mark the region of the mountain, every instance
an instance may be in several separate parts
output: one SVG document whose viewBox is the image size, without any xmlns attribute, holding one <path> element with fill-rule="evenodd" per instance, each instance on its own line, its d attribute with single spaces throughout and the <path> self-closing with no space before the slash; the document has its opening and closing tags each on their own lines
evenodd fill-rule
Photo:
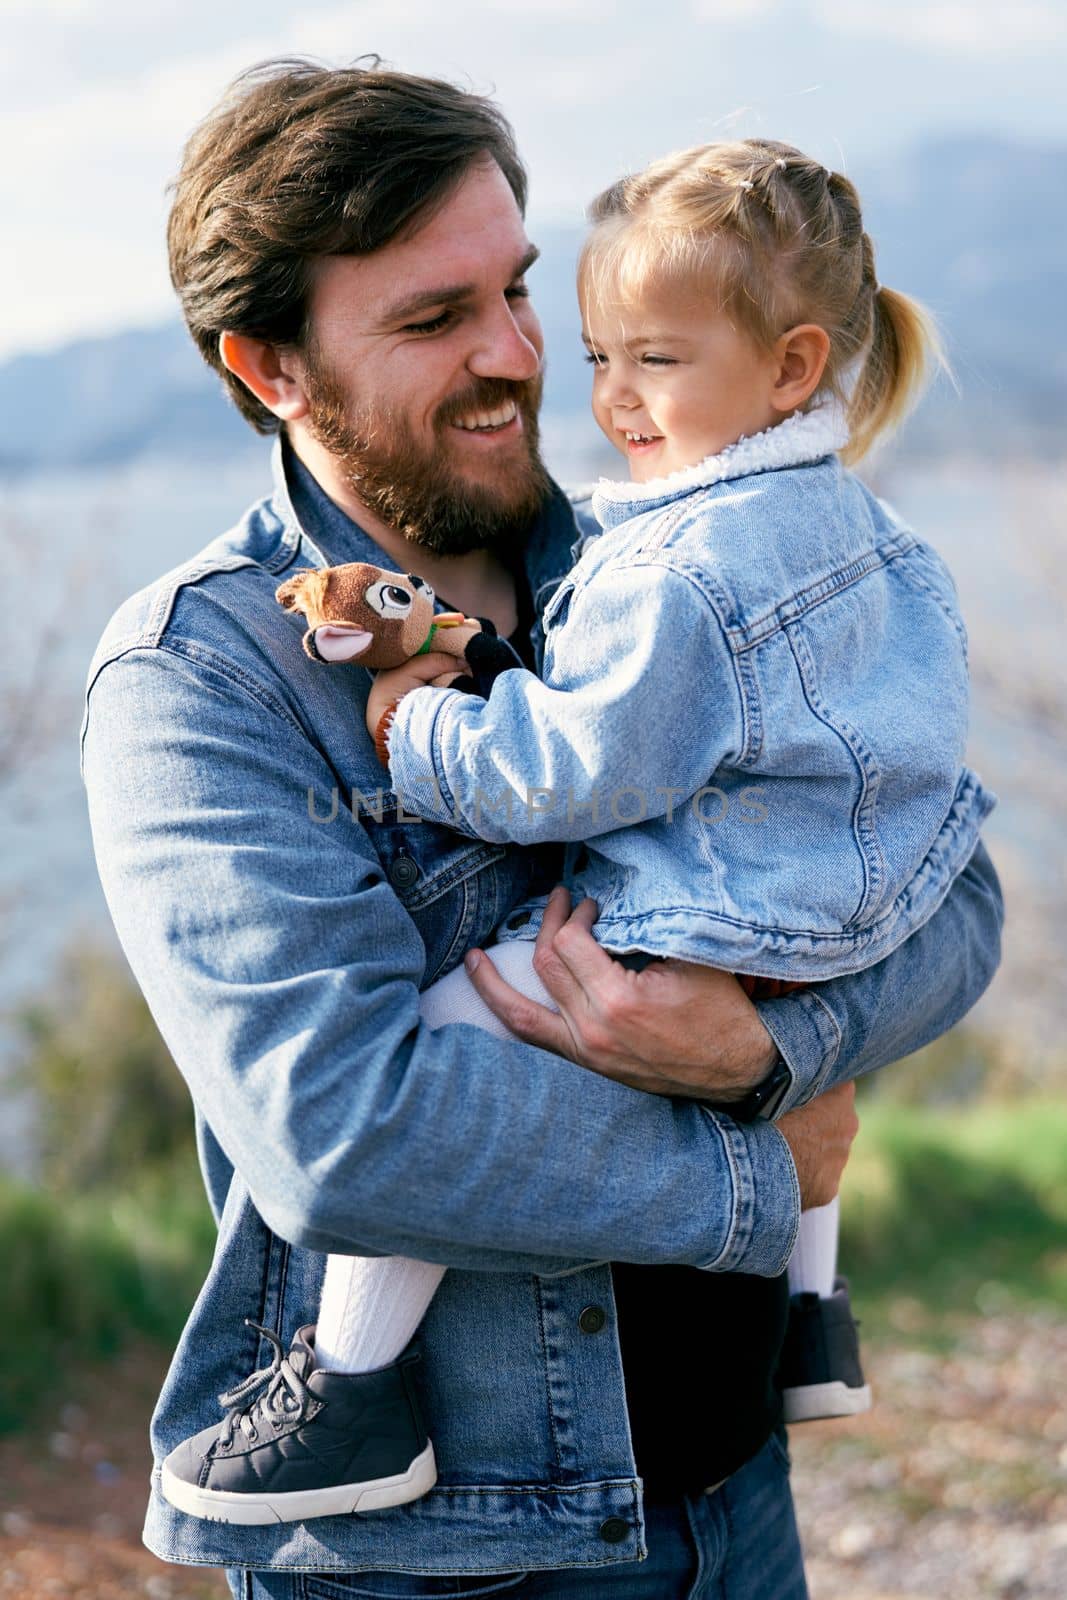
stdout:
<svg viewBox="0 0 1067 1600">
<path fill-rule="evenodd" d="M 1062 291 L 1062 263 L 1067 252 L 1067 223 L 1056 198 L 1062 194 L 1067 148 L 1017 144 L 976 136 L 927 142 L 908 154 L 858 176 L 882 281 L 921 297 L 937 315 L 946 338 L 959 392 L 942 380 L 934 387 L 902 441 L 909 455 L 964 448 L 1058 449 L 1067 416 L 1067 318 Z M 1 475 L 109 463 L 162 453 L 203 460 L 231 456 L 256 442 L 176 319 L 159 327 L 74 343 L 54 353 L 21 355 L 0 365 Z M 536 232 L 544 253 L 531 279 L 549 354 L 546 406 L 557 417 L 587 412 L 589 377 L 581 353 L 573 274 L 581 229 L 541 229 Z"/>
</svg>

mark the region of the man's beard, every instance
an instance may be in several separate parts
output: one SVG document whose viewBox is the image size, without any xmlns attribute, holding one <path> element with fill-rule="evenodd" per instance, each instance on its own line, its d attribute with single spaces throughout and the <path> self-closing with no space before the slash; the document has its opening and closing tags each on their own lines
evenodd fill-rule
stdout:
<svg viewBox="0 0 1067 1600">
<path fill-rule="evenodd" d="M 438 555 L 462 555 L 476 549 L 514 550 L 522 545 L 551 485 L 539 454 L 538 413 L 542 389 L 542 376 L 523 382 L 495 379 L 474 380 L 466 391 L 441 404 L 432 421 L 439 444 L 427 447 L 418 441 L 405 417 L 371 404 L 351 408 L 338 377 L 313 348 L 306 351 L 305 386 L 309 405 L 308 426 L 313 436 L 332 455 L 359 501 L 405 538 Z M 449 464 L 448 435 L 457 417 L 493 410 L 510 401 L 517 405 L 522 422 L 524 450 L 496 463 L 495 477 L 485 482 L 471 482 Z"/>
</svg>

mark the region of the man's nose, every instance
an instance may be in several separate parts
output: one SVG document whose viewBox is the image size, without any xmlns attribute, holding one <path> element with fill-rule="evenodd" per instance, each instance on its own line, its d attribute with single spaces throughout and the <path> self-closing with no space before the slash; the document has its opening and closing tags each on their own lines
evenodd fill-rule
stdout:
<svg viewBox="0 0 1067 1600">
<path fill-rule="evenodd" d="M 467 360 L 467 367 L 474 376 L 489 378 L 504 378 L 516 381 L 527 381 L 537 376 L 541 363 L 541 329 L 528 307 L 524 319 L 525 327 L 520 327 L 506 301 L 479 325 L 479 337 Z"/>
</svg>

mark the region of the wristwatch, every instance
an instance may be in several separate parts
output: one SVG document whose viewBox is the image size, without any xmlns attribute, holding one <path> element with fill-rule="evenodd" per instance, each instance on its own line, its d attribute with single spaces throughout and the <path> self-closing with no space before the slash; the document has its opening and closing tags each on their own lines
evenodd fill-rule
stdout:
<svg viewBox="0 0 1067 1600">
<path fill-rule="evenodd" d="M 750 1123 L 758 1118 L 769 1119 L 774 1116 L 792 1082 L 792 1073 L 779 1054 L 769 1073 L 740 1099 L 728 1102 L 701 1102 L 714 1111 L 724 1114 L 741 1123 Z"/>
</svg>

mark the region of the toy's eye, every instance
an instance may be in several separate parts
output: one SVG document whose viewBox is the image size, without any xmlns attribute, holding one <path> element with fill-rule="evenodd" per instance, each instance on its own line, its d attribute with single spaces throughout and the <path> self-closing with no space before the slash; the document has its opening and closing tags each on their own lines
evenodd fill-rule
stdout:
<svg viewBox="0 0 1067 1600">
<path fill-rule="evenodd" d="M 416 574 L 408 572 L 407 577 L 412 586 L 423 594 L 429 601 L 432 605 L 435 599 L 435 592 L 430 584 L 425 580 Z"/>
<path fill-rule="evenodd" d="M 368 605 L 385 619 L 393 619 L 405 617 L 409 614 L 413 603 L 413 597 L 407 590 L 396 584 L 381 579 L 369 587 L 364 597 Z"/>
</svg>

